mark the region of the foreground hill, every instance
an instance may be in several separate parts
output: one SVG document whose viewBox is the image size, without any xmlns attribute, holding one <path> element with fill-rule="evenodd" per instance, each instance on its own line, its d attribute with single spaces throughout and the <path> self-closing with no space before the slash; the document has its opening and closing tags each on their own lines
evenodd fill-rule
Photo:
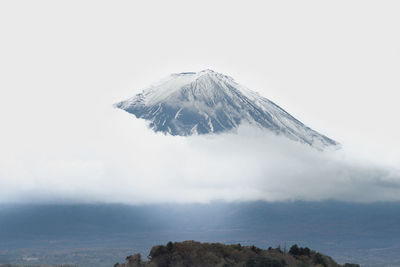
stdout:
<svg viewBox="0 0 400 267">
<path fill-rule="evenodd" d="M 289 266 L 304 267 L 308 266 L 335 267 L 359 267 L 359 264 L 349 264 L 339 265 L 330 257 L 319 253 L 308 248 L 301 248 L 294 244 L 288 252 L 284 251 L 279 248 L 273 248 L 271 247 L 266 250 L 261 249 L 254 246 L 228 245 L 217 243 L 202 243 L 194 241 L 186 241 L 182 242 L 170 242 L 165 246 L 161 245 L 153 247 L 149 255 L 149 261 L 142 261 L 140 253 L 126 257 L 126 262 L 122 264 L 116 263 L 113 267 L 176 267 L 191 266 L 195 267 L 214 266 L 229 267 L 227 266 L 260 267 L 282 267 Z"/>
</svg>

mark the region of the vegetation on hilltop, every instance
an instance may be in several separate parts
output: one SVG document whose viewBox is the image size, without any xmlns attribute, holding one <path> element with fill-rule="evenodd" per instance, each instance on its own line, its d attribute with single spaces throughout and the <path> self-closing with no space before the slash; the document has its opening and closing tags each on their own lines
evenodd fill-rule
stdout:
<svg viewBox="0 0 400 267">
<path fill-rule="evenodd" d="M 233 245 L 226 245 L 218 243 L 202 243 L 194 241 L 186 241 L 182 242 L 170 242 L 166 245 L 153 246 L 148 257 L 149 261 L 142 261 L 141 254 L 135 254 L 127 257 L 126 262 L 121 264 L 117 263 L 113 267 L 197 267 L 204 267 L 208 266 L 225 267 L 359 267 L 359 264 L 351 264 L 339 265 L 330 257 L 317 252 L 306 247 L 304 248 L 293 245 L 288 252 L 282 251 L 280 247 L 276 248 L 269 247 L 265 250 L 252 246 L 243 246 L 239 244 Z"/>
</svg>

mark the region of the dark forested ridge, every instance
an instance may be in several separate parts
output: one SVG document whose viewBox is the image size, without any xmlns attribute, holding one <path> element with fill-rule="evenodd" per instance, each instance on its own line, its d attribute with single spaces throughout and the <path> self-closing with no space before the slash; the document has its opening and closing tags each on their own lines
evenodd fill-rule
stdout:
<svg viewBox="0 0 400 267">
<path fill-rule="evenodd" d="M 140 254 L 135 254 L 127 257 L 126 262 L 121 264 L 117 263 L 113 267 L 197 267 L 211 266 L 229 267 L 227 266 L 236 267 L 300 267 L 359 267 L 359 264 L 349 264 L 339 265 L 330 257 L 305 247 L 292 246 L 289 251 L 283 250 L 279 247 L 275 248 L 261 249 L 254 246 L 243 246 L 240 244 L 226 245 L 219 243 L 202 243 L 194 241 L 186 241 L 182 242 L 170 242 L 166 245 L 159 245 L 152 248 L 148 257 L 149 261 L 143 261 Z"/>
</svg>

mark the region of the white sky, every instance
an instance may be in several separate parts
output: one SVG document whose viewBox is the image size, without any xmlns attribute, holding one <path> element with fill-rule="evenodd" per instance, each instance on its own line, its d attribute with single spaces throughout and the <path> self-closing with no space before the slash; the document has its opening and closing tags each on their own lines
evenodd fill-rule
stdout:
<svg viewBox="0 0 400 267">
<path fill-rule="evenodd" d="M 113 103 L 132 96 L 151 83 L 174 72 L 196 71 L 208 68 L 232 76 L 238 82 L 258 92 L 275 102 L 304 123 L 349 147 L 352 152 L 369 158 L 374 157 L 384 163 L 400 164 L 399 90 L 400 86 L 400 1 L 177 1 L 0 1 L 0 159 L 5 167 L 13 162 L 23 169 L 39 157 L 45 159 L 61 159 L 77 157 L 81 159 L 96 160 L 95 150 L 105 143 L 108 148 L 120 140 L 114 131 L 121 131 L 134 118 L 114 119 L 122 114 L 110 108 Z"/>
</svg>

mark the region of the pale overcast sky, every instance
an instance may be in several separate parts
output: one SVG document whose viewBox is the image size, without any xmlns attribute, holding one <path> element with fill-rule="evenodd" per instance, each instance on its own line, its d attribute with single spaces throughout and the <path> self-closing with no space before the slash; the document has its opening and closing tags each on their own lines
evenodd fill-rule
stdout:
<svg viewBox="0 0 400 267">
<path fill-rule="evenodd" d="M 114 146 L 123 147 L 116 132 L 132 131 L 127 124 L 137 124 L 134 118 L 112 108 L 113 103 L 132 96 L 150 84 L 172 73 L 210 69 L 232 76 L 236 81 L 272 100 L 307 125 L 351 148 L 352 152 L 369 158 L 374 157 L 382 163 L 400 164 L 399 90 L 400 86 L 400 1 L 231 1 L 152 1 L 145 1 L 0 1 L 0 161 L 9 171 L 0 171 L 4 187 L 36 186 L 42 174 L 35 174 L 35 182 L 30 178 L 24 178 L 21 184 L 4 182 L 8 177 L 31 177 L 32 168 L 39 169 L 34 160 L 59 160 L 54 169 L 68 158 L 77 158 L 97 164 L 97 149 L 103 152 Z M 132 153 L 144 153 L 133 148 Z M 46 170 L 46 176 L 54 172 Z"/>
</svg>

